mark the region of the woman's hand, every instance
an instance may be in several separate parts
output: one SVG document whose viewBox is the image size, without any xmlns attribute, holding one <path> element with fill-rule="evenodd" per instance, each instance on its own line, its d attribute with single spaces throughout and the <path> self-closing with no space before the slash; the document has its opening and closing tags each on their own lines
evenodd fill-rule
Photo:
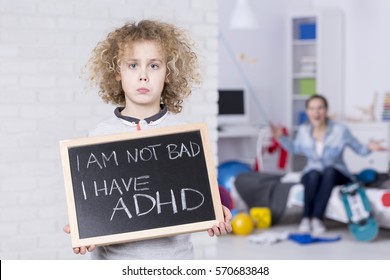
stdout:
<svg viewBox="0 0 390 280">
<path fill-rule="evenodd" d="M 88 252 L 92 252 L 95 248 L 97 246 L 93 245 L 89 245 L 91 246 L 87 246 L 77 247 L 73 248 L 73 252 L 76 254 L 80 254 L 82 255 L 86 254 L 87 250 Z M 65 233 L 70 234 L 70 227 L 68 223 L 67 225 L 65 225 L 63 229 Z"/>
<path fill-rule="evenodd" d="M 232 215 L 230 211 L 227 207 L 223 206 L 224 222 L 219 222 L 219 226 L 216 225 L 214 226 L 210 229 L 208 229 L 208 233 L 210 237 L 213 237 L 214 235 L 218 236 L 221 235 L 226 234 L 232 231 L 232 227 L 230 223 L 230 221 L 232 217 Z"/>
<path fill-rule="evenodd" d="M 278 138 L 284 135 L 283 132 L 283 130 L 282 126 L 277 126 L 270 122 L 269 125 L 271 132 L 272 136 L 277 139 Z"/>
<path fill-rule="evenodd" d="M 371 140 L 368 145 L 368 149 L 371 151 L 385 151 L 389 150 L 385 147 L 381 145 L 381 142 L 383 142 L 383 140 L 381 141 L 375 140 Z"/>
</svg>

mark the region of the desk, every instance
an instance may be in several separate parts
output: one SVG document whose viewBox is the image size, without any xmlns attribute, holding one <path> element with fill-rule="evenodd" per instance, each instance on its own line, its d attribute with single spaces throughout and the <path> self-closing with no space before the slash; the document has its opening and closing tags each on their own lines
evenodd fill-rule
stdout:
<svg viewBox="0 0 390 280">
<path fill-rule="evenodd" d="M 253 137 L 257 137 L 259 133 L 259 129 L 253 126 L 245 125 L 243 126 L 236 125 L 232 126 L 221 126 L 218 134 L 219 138 L 242 138 Z"/>
<path fill-rule="evenodd" d="M 220 127 L 218 135 L 219 136 L 218 143 L 218 162 L 220 163 L 232 160 L 241 161 L 253 165 L 255 161 L 256 155 L 256 144 L 260 129 L 256 128 L 255 126 L 245 125 L 231 125 Z"/>
</svg>

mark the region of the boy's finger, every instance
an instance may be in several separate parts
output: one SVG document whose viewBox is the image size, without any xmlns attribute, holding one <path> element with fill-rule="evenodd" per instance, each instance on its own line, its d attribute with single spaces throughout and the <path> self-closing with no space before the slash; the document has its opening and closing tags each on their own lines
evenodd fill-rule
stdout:
<svg viewBox="0 0 390 280">
<path fill-rule="evenodd" d="M 225 223 L 226 230 L 229 234 L 232 230 L 232 227 L 230 223 Z"/>
<path fill-rule="evenodd" d="M 64 232 L 69 234 L 70 232 L 70 227 L 71 226 L 68 225 L 64 226 L 63 230 Z"/>
<path fill-rule="evenodd" d="M 80 254 L 82 255 L 86 254 L 86 250 L 87 251 L 85 246 L 81 246 L 83 247 L 80 247 Z"/>
<path fill-rule="evenodd" d="M 218 226 L 214 225 L 212 229 L 213 229 L 215 235 L 219 236 L 221 234 L 219 229 Z"/>
<path fill-rule="evenodd" d="M 94 245 L 89 246 L 87 248 L 88 252 L 92 252 L 95 248 L 97 246 Z"/>
<path fill-rule="evenodd" d="M 220 233 L 223 235 L 223 234 L 227 234 L 226 227 L 225 228 L 225 223 L 223 223 L 221 222 L 219 226 Z"/>
</svg>

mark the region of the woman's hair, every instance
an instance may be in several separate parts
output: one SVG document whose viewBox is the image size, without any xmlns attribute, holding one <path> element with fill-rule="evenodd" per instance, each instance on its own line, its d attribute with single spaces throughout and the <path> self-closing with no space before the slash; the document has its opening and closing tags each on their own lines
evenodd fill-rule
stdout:
<svg viewBox="0 0 390 280">
<path fill-rule="evenodd" d="M 92 85 L 99 87 L 99 94 L 106 103 L 111 103 L 117 105 L 125 105 L 125 95 L 120 81 L 116 81 L 116 77 L 120 71 L 120 62 L 123 58 L 125 54 L 132 50 L 134 43 L 142 41 L 151 41 L 157 43 L 166 59 L 167 71 L 167 75 L 161 98 L 161 102 L 165 104 L 170 112 L 179 113 L 182 109 L 182 103 L 185 98 L 190 95 L 192 86 L 200 83 L 200 77 L 197 59 L 197 56 L 192 49 L 193 44 L 187 35 L 186 32 L 171 24 L 149 20 L 143 20 L 137 23 L 133 22 L 127 23 L 123 26 L 114 30 L 107 35 L 106 39 L 98 43 L 94 50 L 86 66 Z"/>
<path fill-rule="evenodd" d="M 318 94 L 314 94 L 316 95 L 313 95 L 306 100 L 305 104 L 305 108 L 307 109 L 309 105 L 310 102 L 315 99 L 320 99 L 324 103 L 325 109 L 328 109 L 328 104 L 327 99 L 323 96 Z"/>
</svg>

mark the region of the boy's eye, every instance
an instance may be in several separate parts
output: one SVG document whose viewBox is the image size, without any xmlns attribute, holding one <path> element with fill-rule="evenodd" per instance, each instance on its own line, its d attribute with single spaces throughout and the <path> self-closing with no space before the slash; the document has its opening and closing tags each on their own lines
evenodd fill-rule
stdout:
<svg viewBox="0 0 390 280">
<path fill-rule="evenodd" d="M 151 64 L 151 68 L 154 69 L 158 69 L 159 67 L 160 66 L 156 63 L 152 63 L 154 64 Z"/>
<path fill-rule="evenodd" d="M 136 64 L 135 63 L 131 63 L 127 66 L 131 69 L 135 69 L 136 68 Z"/>
</svg>

